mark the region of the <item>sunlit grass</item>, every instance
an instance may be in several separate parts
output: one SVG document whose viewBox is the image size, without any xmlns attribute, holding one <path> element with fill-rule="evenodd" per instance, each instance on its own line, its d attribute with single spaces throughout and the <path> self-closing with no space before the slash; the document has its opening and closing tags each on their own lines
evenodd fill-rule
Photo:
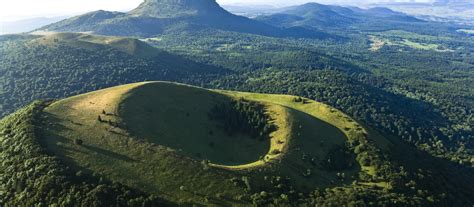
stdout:
<svg viewBox="0 0 474 207">
<path fill-rule="evenodd" d="M 333 171 L 325 169 L 319 163 L 324 163 L 328 153 L 336 146 L 344 146 L 347 140 L 368 132 L 356 122 L 341 112 L 327 105 L 306 99 L 302 102 L 295 102 L 295 96 L 246 93 L 223 91 L 212 91 L 190 86 L 160 82 L 131 84 L 103 90 L 59 101 L 48 107 L 45 111 L 47 122 L 44 128 L 48 150 L 60 156 L 66 161 L 79 170 L 95 173 L 109 180 L 117 181 L 126 185 L 162 195 L 166 199 L 184 204 L 188 202 L 206 204 L 227 205 L 240 203 L 234 199 L 244 194 L 244 188 L 236 186 L 230 181 L 230 177 L 241 176 L 241 171 L 252 172 L 261 168 L 289 177 L 298 188 L 328 187 L 349 184 L 358 177 L 358 173 L 361 169 L 357 164 L 350 168 Z M 263 142 L 242 136 L 228 136 L 207 118 L 207 112 L 217 102 L 242 98 L 264 104 L 278 130 L 272 133 L 269 140 Z M 375 174 L 374 168 L 369 167 L 363 168 L 370 174 Z M 345 173 L 346 179 L 340 179 L 337 173 Z M 84 142 L 81 146 L 74 143 L 78 139 Z M 311 176 L 303 176 L 310 169 Z M 209 165 L 201 160 L 210 160 Z"/>
</svg>

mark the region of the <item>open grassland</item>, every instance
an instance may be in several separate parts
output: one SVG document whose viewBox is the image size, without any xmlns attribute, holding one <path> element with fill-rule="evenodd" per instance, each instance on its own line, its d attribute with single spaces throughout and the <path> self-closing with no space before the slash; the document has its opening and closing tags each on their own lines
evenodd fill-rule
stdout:
<svg viewBox="0 0 474 207">
<path fill-rule="evenodd" d="M 220 192 L 225 192 L 210 202 L 219 205 L 228 205 L 227 200 L 231 200 L 236 196 L 243 193 L 243 189 L 236 187 L 228 180 L 226 176 L 217 171 L 208 169 L 199 162 L 183 156 L 174 149 L 164 146 L 146 142 L 142 139 L 134 139 L 124 130 L 98 121 L 99 114 L 107 122 L 115 123 L 119 121 L 118 112 L 118 107 L 123 94 L 142 84 L 132 84 L 95 92 L 75 97 L 54 103 L 45 110 L 46 124 L 44 136 L 49 138 L 44 141 L 50 151 L 64 158 L 69 163 L 86 172 L 95 172 L 106 179 L 116 181 L 126 185 L 162 195 L 165 199 L 175 201 L 179 203 L 195 202 L 204 204 L 206 196 L 216 197 Z M 73 144 L 76 139 L 83 141 L 82 145 Z"/>
<path fill-rule="evenodd" d="M 375 34 L 388 38 L 402 38 L 415 40 L 422 41 L 432 41 L 447 40 L 451 40 L 451 38 L 450 37 L 440 36 L 424 35 L 412 32 L 410 32 L 402 30 L 388 30 L 390 31 L 379 32 Z"/>
<path fill-rule="evenodd" d="M 251 185 L 259 185 L 264 175 L 280 175 L 289 179 L 301 190 L 335 186 L 351 183 L 358 178 L 358 172 L 362 170 L 353 153 L 345 153 L 346 142 L 358 136 L 367 136 L 367 132 L 362 126 L 341 112 L 327 105 L 304 99 L 297 103 L 294 96 L 259 94 L 223 91 L 212 91 L 190 86 L 161 82 L 151 82 L 126 85 L 94 92 L 55 102 L 44 110 L 43 133 L 47 139 L 42 140 L 46 145 L 49 151 L 61 157 L 68 163 L 82 171 L 96 174 L 108 180 L 116 181 L 145 191 L 162 195 L 165 199 L 183 204 L 190 203 L 212 204 L 216 205 L 245 204 L 245 186 L 236 186 L 231 178 L 246 176 L 252 177 Z M 214 122 L 208 118 L 209 110 L 217 103 L 227 102 L 241 98 L 263 104 L 277 128 L 266 140 L 253 139 L 242 135 L 228 135 Z M 376 173 L 370 165 L 361 168 L 369 174 Z"/>
<path fill-rule="evenodd" d="M 448 41 L 452 39 L 448 37 L 439 37 L 427 35 L 421 35 L 416 33 L 399 30 L 390 30 L 390 31 L 371 33 L 368 37 L 370 42 L 370 46 L 369 50 L 373 52 L 377 51 L 386 46 L 399 46 L 408 47 L 413 49 L 424 50 L 429 50 L 439 52 L 455 52 L 451 49 L 443 47 L 443 41 Z"/>
<path fill-rule="evenodd" d="M 401 44 L 410 47 L 414 49 L 428 50 L 432 50 L 438 52 L 453 52 L 453 50 L 448 49 L 444 49 L 439 46 L 441 45 L 436 44 L 424 43 L 414 42 L 410 40 L 406 39 L 399 43 Z"/>
<path fill-rule="evenodd" d="M 153 57 L 160 54 L 156 49 L 141 41 L 136 39 L 120 37 L 115 37 L 94 35 L 83 33 L 34 33 L 42 37 L 31 40 L 30 44 L 34 45 L 36 44 L 49 46 L 53 46 L 59 43 L 65 44 L 80 48 L 92 50 L 96 49 L 100 47 L 107 46 L 128 54 L 137 56 L 142 57 Z"/>
</svg>

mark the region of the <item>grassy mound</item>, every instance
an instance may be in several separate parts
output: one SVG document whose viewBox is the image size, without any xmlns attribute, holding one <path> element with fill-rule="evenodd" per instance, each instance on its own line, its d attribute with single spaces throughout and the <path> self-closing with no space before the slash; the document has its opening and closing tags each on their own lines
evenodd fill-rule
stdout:
<svg viewBox="0 0 474 207">
<path fill-rule="evenodd" d="M 51 32 L 47 33 L 41 32 L 36 32 L 35 35 L 39 35 L 40 37 L 31 41 L 30 44 L 37 45 L 54 46 L 59 43 L 61 43 L 75 47 L 78 47 L 91 50 L 98 49 L 105 46 L 110 47 L 122 52 L 139 57 L 145 58 L 149 58 L 156 57 L 159 55 L 163 55 L 163 52 L 161 52 L 149 45 L 136 39 L 120 37 L 113 37 L 93 35 L 85 33 L 59 33 Z"/>
<path fill-rule="evenodd" d="M 354 121 L 340 112 L 326 105 L 292 96 L 257 94 L 223 91 L 214 91 L 183 85 L 161 82 L 151 82 L 125 85 L 86 94 L 55 102 L 43 111 L 42 132 L 47 150 L 57 156 L 74 168 L 84 172 L 97 174 L 104 178 L 153 194 L 157 194 L 169 201 L 183 204 L 190 203 L 224 205 L 250 203 L 252 193 L 275 186 L 282 190 L 290 192 L 292 188 L 302 192 L 321 187 L 334 187 L 352 183 L 357 177 L 362 168 L 368 174 L 374 173 L 370 163 L 361 163 L 359 158 L 346 146 L 368 133 Z M 229 103 L 242 98 L 262 105 L 277 129 L 262 139 L 255 139 L 245 134 L 237 134 L 231 135 L 221 128 L 219 123 L 209 118 L 209 113 L 216 104 Z"/>
</svg>

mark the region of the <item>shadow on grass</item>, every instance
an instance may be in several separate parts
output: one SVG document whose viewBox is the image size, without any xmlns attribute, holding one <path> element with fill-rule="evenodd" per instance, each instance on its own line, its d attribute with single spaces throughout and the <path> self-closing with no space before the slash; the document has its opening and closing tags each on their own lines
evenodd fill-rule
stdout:
<svg viewBox="0 0 474 207">
<path fill-rule="evenodd" d="M 87 145 L 83 145 L 81 146 L 89 150 L 105 156 L 107 156 L 116 159 L 128 162 L 137 162 L 137 160 L 132 159 L 126 156 L 119 154 L 115 152 L 99 148 L 94 146 Z"/>
<path fill-rule="evenodd" d="M 55 131 L 73 131 L 70 128 L 60 123 L 64 121 L 55 115 L 50 113 L 44 112 L 48 119 L 42 119 L 42 124 L 55 123 L 53 131 L 49 130 L 42 129 L 38 131 L 40 135 L 43 146 L 46 147 L 49 145 L 54 145 L 54 143 L 58 142 L 67 143 L 73 141 L 62 136 L 57 133 L 52 133 Z M 126 156 L 119 154 L 115 152 L 103 149 L 95 146 L 88 145 L 84 144 L 80 146 L 85 149 L 85 150 L 80 150 L 64 145 L 61 146 L 64 150 L 85 153 L 90 153 L 86 151 L 86 150 L 95 153 L 109 157 L 115 159 L 127 162 L 137 162 L 137 160 L 132 159 Z M 70 120 L 71 124 L 82 126 L 82 124 L 71 121 Z M 48 131 L 50 133 L 44 133 Z"/>
</svg>

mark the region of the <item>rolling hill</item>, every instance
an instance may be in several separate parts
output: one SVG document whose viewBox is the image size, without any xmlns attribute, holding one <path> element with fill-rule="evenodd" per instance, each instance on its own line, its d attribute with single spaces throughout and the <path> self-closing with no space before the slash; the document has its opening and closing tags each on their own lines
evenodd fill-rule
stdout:
<svg viewBox="0 0 474 207">
<path fill-rule="evenodd" d="M 148 0 L 129 13 L 98 11 L 67 19 L 30 34 L 0 36 L 0 118 L 38 99 L 47 100 L 35 102 L 0 121 L 0 206 L 228 206 L 474 206 L 474 143 L 473 118 L 474 70 L 472 28 L 466 25 L 422 21 L 411 16 L 380 7 L 367 9 L 309 4 L 288 8 L 279 13 L 251 19 L 230 14 L 212 0 Z M 166 82 L 141 82 L 152 80 L 176 81 L 209 89 Z M 78 33 L 59 33 L 50 31 L 78 31 Z"/>
<path fill-rule="evenodd" d="M 145 0 L 139 7 L 127 13 L 100 11 L 96 11 L 72 18 L 40 28 L 41 31 L 72 32 L 91 32 L 95 34 L 121 36 L 146 37 L 151 37 L 170 32 L 179 32 L 205 30 L 220 30 L 271 36 L 286 37 L 301 37 L 324 38 L 329 37 L 325 33 L 313 30 L 307 30 L 300 28 L 283 29 L 244 17 L 235 15 L 228 12 L 218 5 L 215 0 Z"/>
<path fill-rule="evenodd" d="M 329 5 L 325 5 L 314 3 L 307 3 L 307 4 L 286 8 L 281 11 L 274 14 L 261 16 L 256 18 L 258 20 L 273 25 L 283 27 L 299 27 L 325 29 L 337 29 L 342 30 L 353 29 L 372 30 L 379 27 L 386 29 L 392 27 L 391 29 L 402 26 L 405 24 L 409 25 L 412 24 L 422 23 L 423 21 L 411 16 L 385 8 L 379 7 L 368 9 L 362 9 L 355 7 L 346 7 Z"/>
<path fill-rule="evenodd" d="M 0 36 L 0 116 L 4 116 L 37 99 L 61 98 L 119 84 L 157 79 L 166 80 L 172 80 L 192 78 L 192 76 L 204 76 L 208 74 L 217 74 L 226 73 L 226 70 L 194 62 L 181 57 L 164 52 L 136 39 L 117 37 L 109 37 L 75 33 L 51 33 L 38 35 L 20 35 Z"/>
<path fill-rule="evenodd" d="M 346 137 L 356 138 L 348 131 L 357 128 L 356 123 L 338 119 L 339 113 L 327 106 L 317 103 L 295 104 L 292 96 L 277 96 L 205 90 L 188 86 L 157 82 L 121 86 L 75 97 L 54 103 L 45 109 L 45 123 L 52 124 L 50 129 L 42 132 L 43 136 L 49 137 L 45 144 L 53 153 L 65 158 L 71 163 L 76 163 L 95 172 L 103 172 L 108 179 L 117 181 L 150 192 L 167 192 L 171 194 L 164 197 L 175 202 L 188 197 L 197 203 L 205 195 L 212 197 L 223 191 L 222 197 L 235 198 L 244 193 L 244 189 L 236 188 L 227 180 L 245 171 L 248 176 L 253 177 L 252 172 L 265 169 L 268 175 L 278 173 L 294 181 L 296 186 L 300 189 L 318 186 L 333 186 L 337 183 L 350 183 L 351 179 L 343 181 L 337 177 L 337 172 L 346 173 L 348 177 L 356 175 L 359 169 L 354 156 L 348 155 L 347 165 L 336 166 L 323 161 L 344 148 Z M 210 119 L 208 115 L 214 107 L 221 104 L 230 105 L 232 99 L 238 100 L 242 98 L 263 104 L 271 122 L 277 126 L 271 134 L 259 138 L 251 137 L 243 131 L 231 135 L 224 130 L 220 119 Z M 210 168 L 231 170 L 228 172 L 218 170 L 206 172 L 199 160 L 208 160 Z M 308 114 L 299 112 L 300 108 L 313 108 L 318 108 L 321 112 Z M 79 136 L 84 143 L 85 149 L 76 148 L 73 143 Z M 319 176 L 301 177 L 308 170 Z M 186 186 L 186 191 L 180 193 L 180 186 Z M 144 171 L 151 173 L 145 176 L 139 176 Z M 300 159 L 306 154 L 307 160 Z M 96 120 L 101 115 L 102 122 Z M 340 156 L 345 157 L 344 150 Z M 109 167 L 112 162 L 114 168 Z M 334 168 L 339 170 L 328 170 Z"/>
<path fill-rule="evenodd" d="M 459 203 L 469 203 L 472 187 L 468 178 L 472 175 L 462 171 L 445 174 L 446 165 L 439 169 L 431 167 L 444 165 L 442 161 L 433 161 L 400 143 L 384 137 L 330 106 L 296 96 L 247 93 L 231 91 L 211 90 L 167 82 L 144 82 L 110 88 L 52 102 L 37 102 L 0 121 L 1 162 L 0 169 L 2 195 L 0 202 L 9 205 L 78 205 L 109 206 L 118 204 L 129 206 L 182 205 L 290 205 L 301 204 L 342 205 L 350 202 L 362 205 L 370 198 L 372 205 L 417 205 L 442 204 L 455 193 Z M 403 153 L 413 153 L 421 162 L 406 160 Z M 425 188 L 428 181 L 435 185 L 446 182 L 450 185 L 435 188 Z M 431 180 L 432 173 L 439 173 L 439 180 Z M 463 193 L 450 192 L 452 186 Z M 410 177 L 411 172 L 425 177 Z M 29 149 L 21 153 L 17 153 L 19 149 Z"/>
<path fill-rule="evenodd" d="M 374 174 L 374 167 L 369 164 L 364 164 L 361 169 L 353 152 L 349 152 L 345 145 L 346 141 L 362 139 L 367 132 L 353 120 L 329 106 L 293 96 L 257 94 L 223 91 L 212 91 L 189 86 L 163 82 L 149 82 L 121 86 L 90 93 L 55 102 L 36 112 L 36 118 L 34 136 L 45 150 L 73 169 L 85 173 L 93 173 L 105 180 L 120 183 L 131 188 L 158 195 L 163 199 L 175 203 L 225 204 L 248 203 L 251 197 L 244 196 L 257 189 L 266 189 L 265 185 L 278 185 L 282 188 L 289 188 L 287 181 L 291 181 L 295 188 L 302 192 L 318 187 L 328 187 L 349 184 L 356 178 L 359 171 Z M 210 119 L 213 108 L 222 104 L 226 106 L 243 99 L 263 106 L 268 121 L 276 126 L 271 133 L 252 138 L 245 130 L 232 134 L 226 132 L 218 119 Z M 269 182 L 261 176 L 280 175 L 281 180 Z M 8 198 L 16 197 L 15 201 L 22 202 L 20 195 L 9 191 Z M 10 141 L 8 134 L 2 141 Z M 347 177 L 341 179 L 341 172 Z"/>
</svg>

